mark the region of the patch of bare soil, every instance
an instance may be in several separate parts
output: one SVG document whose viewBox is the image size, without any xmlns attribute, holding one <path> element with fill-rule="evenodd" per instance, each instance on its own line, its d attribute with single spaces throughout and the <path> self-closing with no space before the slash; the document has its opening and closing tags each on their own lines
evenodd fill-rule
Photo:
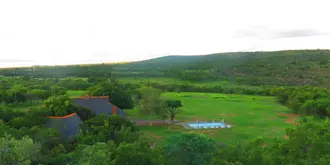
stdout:
<svg viewBox="0 0 330 165">
<path fill-rule="evenodd" d="M 232 114 L 231 116 L 236 117 L 237 115 L 236 114 Z"/>
<path fill-rule="evenodd" d="M 252 112 L 247 113 L 250 115 L 254 115 L 254 113 Z"/>
<path fill-rule="evenodd" d="M 282 116 L 288 117 L 287 118 L 285 121 L 286 123 L 291 124 L 296 124 L 295 119 L 298 115 L 299 116 L 300 115 L 292 114 L 280 113 L 277 115 Z"/>
<path fill-rule="evenodd" d="M 284 139 L 288 139 L 290 138 L 286 135 L 284 135 Z"/>
<path fill-rule="evenodd" d="M 252 129 L 256 127 L 253 126 L 249 126 L 248 128 Z"/>
</svg>

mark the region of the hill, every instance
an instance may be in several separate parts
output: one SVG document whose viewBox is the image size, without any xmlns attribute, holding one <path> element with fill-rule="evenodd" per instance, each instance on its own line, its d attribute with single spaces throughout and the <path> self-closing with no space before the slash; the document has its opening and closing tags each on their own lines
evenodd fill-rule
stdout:
<svg viewBox="0 0 330 165">
<path fill-rule="evenodd" d="M 330 50 L 288 50 L 286 51 L 260 52 L 243 52 L 221 53 L 207 55 L 191 56 L 168 56 L 142 61 L 123 64 L 76 65 L 66 66 L 40 67 L 26 68 L 6 69 L 0 70 L 0 74 L 9 76 L 16 75 L 25 75 L 37 77 L 59 77 L 76 76 L 80 77 L 95 76 L 102 76 L 111 74 L 116 77 L 170 77 L 183 80 L 198 81 L 227 80 L 234 83 L 254 85 L 310 85 L 326 87 L 330 88 Z"/>
<path fill-rule="evenodd" d="M 207 80 L 222 79 L 238 83 L 254 85 L 310 85 L 330 87 L 330 50 L 289 50 L 287 51 L 261 52 L 220 53 L 202 56 L 189 56 L 185 57 L 179 56 L 170 56 L 134 63 L 129 63 L 124 65 L 120 65 L 121 68 L 134 68 L 134 72 L 140 72 L 140 75 L 155 72 L 162 73 L 163 76 L 168 77 L 173 77 L 185 80 L 203 81 Z M 143 66 L 143 71 L 141 68 L 136 66 Z"/>
</svg>

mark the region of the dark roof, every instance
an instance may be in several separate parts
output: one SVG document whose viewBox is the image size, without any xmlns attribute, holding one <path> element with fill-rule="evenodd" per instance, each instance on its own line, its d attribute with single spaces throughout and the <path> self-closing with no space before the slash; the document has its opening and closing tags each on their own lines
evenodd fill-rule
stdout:
<svg viewBox="0 0 330 165">
<path fill-rule="evenodd" d="M 73 113 L 71 114 L 66 116 L 58 117 L 51 116 L 48 118 L 50 118 L 46 124 L 46 127 L 51 128 L 58 129 L 62 136 L 62 138 L 66 139 L 71 136 L 75 136 L 75 135 L 79 134 L 80 130 L 80 126 L 78 125 L 83 124 L 83 123 L 79 116 L 75 113 Z"/>
<path fill-rule="evenodd" d="M 96 115 L 103 114 L 107 115 L 112 115 L 112 112 L 113 108 L 116 108 L 116 115 L 118 115 L 122 117 L 124 117 L 126 116 L 125 112 L 109 102 L 108 103 L 108 98 L 104 97 L 91 97 L 87 98 L 81 97 L 79 98 L 74 98 L 72 99 L 77 105 L 86 107 L 92 110 Z"/>
</svg>

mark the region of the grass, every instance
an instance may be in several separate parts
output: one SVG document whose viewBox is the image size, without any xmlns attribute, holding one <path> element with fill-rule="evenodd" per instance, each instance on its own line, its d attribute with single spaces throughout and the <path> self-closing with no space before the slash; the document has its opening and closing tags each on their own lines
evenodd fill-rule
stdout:
<svg viewBox="0 0 330 165">
<path fill-rule="evenodd" d="M 68 90 L 67 92 L 70 97 L 74 97 L 85 96 L 85 94 L 88 92 L 85 90 Z"/>
<path fill-rule="evenodd" d="M 219 81 L 221 80 L 215 81 L 211 81 L 197 82 L 185 81 L 172 78 L 156 78 L 152 77 L 154 78 L 119 78 L 119 82 L 120 81 L 128 83 L 134 83 L 138 84 L 145 83 L 150 83 L 169 84 L 187 84 L 199 86 L 212 85 L 220 85 L 226 87 L 236 87 L 253 88 L 261 88 L 258 86 L 253 86 L 238 84 L 234 84 L 227 81 Z"/>
<path fill-rule="evenodd" d="M 31 108 L 39 108 L 41 106 L 42 102 L 43 101 L 35 101 L 31 102 L 27 101 L 27 102 L 16 104 L 11 104 L 7 105 L 7 109 L 8 108 L 15 111 L 20 111 L 25 112 Z"/>
<path fill-rule="evenodd" d="M 206 134 L 218 142 L 222 142 L 228 144 L 234 144 L 238 141 L 246 142 L 261 135 L 268 142 L 275 138 L 284 138 L 285 133 L 285 129 L 294 126 L 289 120 L 295 116 L 289 116 L 291 111 L 287 108 L 276 103 L 273 97 L 258 96 L 238 95 L 215 94 L 197 93 L 176 93 L 170 92 L 168 93 L 164 93 L 162 97 L 168 99 L 177 99 L 182 101 L 183 105 L 181 109 L 181 113 L 175 118 L 181 121 L 212 120 L 219 121 L 223 119 L 228 123 L 232 124 L 232 129 L 221 129 L 199 130 L 186 130 L 181 125 L 163 126 L 140 126 L 140 130 L 154 137 L 160 141 L 169 136 L 177 134 L 181 132 L 188 132 L 192 131 Z M 149 119 L 138 112 L 138 108 L 131 110 L 127 110 L 128 116 L 141 119 Z"/>
</svg>

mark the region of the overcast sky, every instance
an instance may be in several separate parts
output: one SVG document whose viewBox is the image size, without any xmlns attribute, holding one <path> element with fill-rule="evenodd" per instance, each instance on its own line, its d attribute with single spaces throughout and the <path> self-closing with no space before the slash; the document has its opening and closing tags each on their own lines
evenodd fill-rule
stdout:
<svg viewBox="0 0 330 165">
<path fill-rule="evenodd" d="M 330 49 L 330 38 L 329 3 L 325 0 L 211 0 L 118 0 L 114 1 L 108 0 L 103 1 L 97 0 L 57 0 L 53 1 L 45 0 L 0 0 L 0 67 L 13 65 L 12 60 L 16 60 L 14 66 L 26 65 L 86 63 L 130 61 L 140 60 L 167 55 L 191 55 L 233 51 L 277 50 L 290 49 Z"/>
</svg>

